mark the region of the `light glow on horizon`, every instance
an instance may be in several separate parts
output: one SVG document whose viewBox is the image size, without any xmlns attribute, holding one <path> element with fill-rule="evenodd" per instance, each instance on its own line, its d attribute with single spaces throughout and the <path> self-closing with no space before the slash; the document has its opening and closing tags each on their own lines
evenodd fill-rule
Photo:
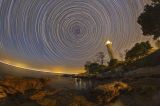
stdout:
<svg viewBox="0 0 160 106">
<path fill-rule="evenodd" d="M 44 72 L 58 74 L 77 74 L 85 72 L 86 71 L 82 68 L 68 68 L 59 66 L 44 68 L 40 68 L 42 69 L 37 68 L 33 68 L 28 65 L 23 63 L 19 63 L 14 61 L 12 61 L 5 59 L 7 60 L 0 61 L 1 63 L 12 66 L 17 68 L 26 69 L 26 72 L 28 70 L 32 71 L 31 70 L 33 71 Z"/>
</svg>

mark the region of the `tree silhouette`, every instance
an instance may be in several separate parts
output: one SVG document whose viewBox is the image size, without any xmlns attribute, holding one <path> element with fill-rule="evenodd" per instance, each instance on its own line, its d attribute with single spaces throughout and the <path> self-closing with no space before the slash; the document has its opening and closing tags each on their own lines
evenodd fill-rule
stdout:
<svg viewBox="0 0 160 106">
<path fill-rule="evenodd" d="M 101 72 L 105 70 L 106 66 L 98 64 L 98 63 L 93 62 L 93 63 L 89 61 L 87 62 L 86 63 L 84 66 L 87 73 L 91 74 L 95 74 Z"/>
<path fill-rule="evenodd" d="M 104 52 L 100 52 L 96 54 L 97 60 L 100 65 L 103 65 L 104 63 L 104 59 L 105 57 Z"/>
<path fill-rule="evenodd" d="M 145 56 L 152 48 L 151 43 L 150 45 L 149 41 L 146 42 L 136 43 L 134 47 L 130 50 L 129 49 L 126 53 L 126 55 L 125 59 L 128 60 L 135 60 L 140 58 L 141 57 Z"/>
<path fill-rule="evenodd" d="M 109 66 L 116 66 L 118 64 L 118 60 L 116 59 L 111 59 L 108 63 Z"/>
<path fill-rule="evenodd" d="M 150 5 L 146 5 L 143 14 L 142 12 L 138 19 L 138 22 L 142 27 L 143 34 L 146 36 L 151 36 L 153 35 L 155 40 L 156 39 L 159 37 L 160 37 L 160 0 L 152 0 L 152 4 Z"/>
</svg>

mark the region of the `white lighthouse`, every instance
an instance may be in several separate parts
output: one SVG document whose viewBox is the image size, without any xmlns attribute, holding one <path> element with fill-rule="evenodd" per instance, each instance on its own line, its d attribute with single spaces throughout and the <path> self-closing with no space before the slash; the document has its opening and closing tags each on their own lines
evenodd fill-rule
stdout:
<svg viewBox="0 0 160 106">
<path fill-rule="evenodd" d="M 106 45 L 110 59 L 111 60 L 115 59 L 113 50 L 112 46 L 112 42 L 108 40 L 105 45 Z"/>
</svg>

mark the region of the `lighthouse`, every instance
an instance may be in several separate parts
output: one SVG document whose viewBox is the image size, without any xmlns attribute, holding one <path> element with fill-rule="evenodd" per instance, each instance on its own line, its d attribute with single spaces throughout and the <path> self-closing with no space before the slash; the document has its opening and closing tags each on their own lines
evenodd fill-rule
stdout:
<svg viewBox="0 0 160 106">
<path fill-rule="evenodd" d="M 115 59 L 113 50 L 112 46 L 112 42 L 108 40 L 105 45 L 106 45 L 110 59 L 111 60 Z"/>
</svg>

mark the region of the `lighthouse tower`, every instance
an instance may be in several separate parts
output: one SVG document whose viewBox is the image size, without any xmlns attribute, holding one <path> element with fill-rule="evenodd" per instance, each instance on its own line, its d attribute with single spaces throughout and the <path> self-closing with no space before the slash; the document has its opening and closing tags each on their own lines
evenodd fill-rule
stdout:
<svg viewBox="0 0 160 106">
<path fill-rule="evenodd" d="M 112 46 L 112 42 L 108 40 L 105 45 L 106 45 L 110 59 L 111 60 L 115 59 L 113 50 Z"/>
</svg>

